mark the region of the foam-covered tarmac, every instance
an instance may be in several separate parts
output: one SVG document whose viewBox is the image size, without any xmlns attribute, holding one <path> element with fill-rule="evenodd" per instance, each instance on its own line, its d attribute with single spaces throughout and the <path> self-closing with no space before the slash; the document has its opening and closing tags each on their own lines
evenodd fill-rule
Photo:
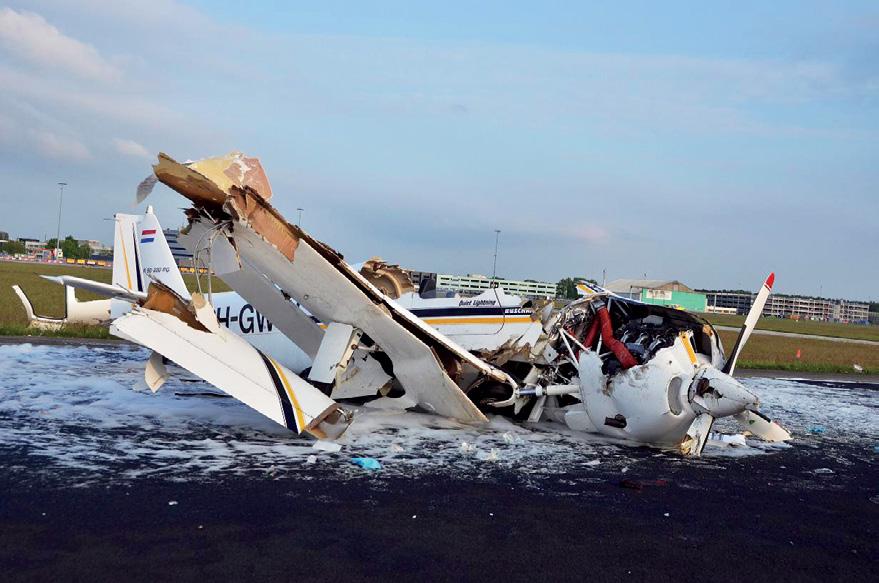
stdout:
<svg viewBox="0 0 879 583">
<path fill-rule="evenodd" d="M 561 430 L 553 425 L 523 426 L 495 417 L 488 428 L 474 429 L 432 416 L 361 409 L 340 453 L 319 452 L 232 399 L 217 397 L 211 387 L 181 374 L 155 395 L 139 384 L 146 352 L 130 346 L 34 346 L 0 345 L 0 566 L 6 580 L 187 579 L 385 579 L 396 574 L 447 580 L 505 579 L 678 580 L 694 578 L 732 581 L 869 579 L 877 560 L 879 501 L 877 387 L 868 383 L 823 382 L 750 378 L 743 381 L 763 399 L 765 410 L 795 433 L 792 445 L 770 446 L 749 439 L 745 448 L 710 443 L 702 460 L 686 460 L 673 453 L 623 444 Z M 352 456 L 372 456 L 383 464 L 381 471 L 365 471 L 349 461 Z"/>
</svg>

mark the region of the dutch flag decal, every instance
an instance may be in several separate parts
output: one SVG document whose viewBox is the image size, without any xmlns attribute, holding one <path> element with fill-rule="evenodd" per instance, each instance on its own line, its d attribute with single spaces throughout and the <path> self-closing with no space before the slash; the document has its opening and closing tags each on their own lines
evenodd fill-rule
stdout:
<svg viewBox="0 0 879 583">
<path fill-rule="evenodd" d="M 140 242 L 141 244 L 154 242 L 155 237 L 156 229 L 147 229 L 142 231 L 142 236 Z"/>
</svg>

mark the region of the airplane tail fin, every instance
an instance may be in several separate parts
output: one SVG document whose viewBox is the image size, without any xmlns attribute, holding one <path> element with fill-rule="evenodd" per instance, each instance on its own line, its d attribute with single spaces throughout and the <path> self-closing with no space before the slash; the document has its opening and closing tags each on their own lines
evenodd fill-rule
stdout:
<svg viewBox="0 0 879 583">
<path fill-rule="evenodd" d="M 130 291 L 139 292 L 146 292 L 140 267 L 139 252 L 137 241 L 137 237 L 142 215 L 136 215 L 117 213 L 115 217 L 115 226 L 112 283 Z"/>
<path fill-rule="evenodd" d="M 150 280 L 156 280 L 161 282 L 185 299 L 191 298 L 189 293 L 158 220 L 151 207 L 149 206 L 140 223 L 139 256 L 142 272 L 147 280 L 144 285 L 148 285 Z"/>
<path fill-rule="evenodd" d="M 114 247 L 113 270 L 112 283 L 134 292 L 145 293 L 151 281 L 160 281 L 185 298 L 190 298 L 189 294 L 158 220 L 150 206 L 144 215 L 115 214 L 116 228 Z"/>
</svg>

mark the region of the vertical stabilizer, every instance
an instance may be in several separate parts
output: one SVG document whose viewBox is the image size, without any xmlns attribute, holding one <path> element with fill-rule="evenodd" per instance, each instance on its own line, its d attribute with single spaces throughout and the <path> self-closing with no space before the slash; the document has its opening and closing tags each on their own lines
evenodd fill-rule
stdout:
<svg viewBox="0 0 879 583">
<path fill-rule="evenodd" d="M 141 272 L 139 267 L 137 237 L 142 216 L 118 213 L 115 216 L 115 232 L 114 237 L 112 283 L 130 291 L 145 292 Z"/>
<path fill-rule="evenodd" d="M 144 285 L 148 286 L 150 281 L 155 280 L 162 282 L 183 298 L 188 299 L 190 295 L 158 220 L 151 207 L 149 207 L 139 223 L 139 261 L 144 280 Z"/>
</svg>

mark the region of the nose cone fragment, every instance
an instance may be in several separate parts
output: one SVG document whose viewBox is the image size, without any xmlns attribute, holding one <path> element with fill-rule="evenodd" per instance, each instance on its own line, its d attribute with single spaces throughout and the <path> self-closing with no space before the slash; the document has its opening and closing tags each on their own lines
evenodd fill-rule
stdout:
<svg viewBox="0 0 879 583">
<path fill-rule="evenodd" d="M 713 367 L 708 366 L 696 376 L 690 388 L 690 399 L 695 410 L 708 413 L 716 418 L 733 415 L 749 409 L 756 409 L 759 405 L 759 399 L 738 381 L 729 375 Z"/>
</svg>

